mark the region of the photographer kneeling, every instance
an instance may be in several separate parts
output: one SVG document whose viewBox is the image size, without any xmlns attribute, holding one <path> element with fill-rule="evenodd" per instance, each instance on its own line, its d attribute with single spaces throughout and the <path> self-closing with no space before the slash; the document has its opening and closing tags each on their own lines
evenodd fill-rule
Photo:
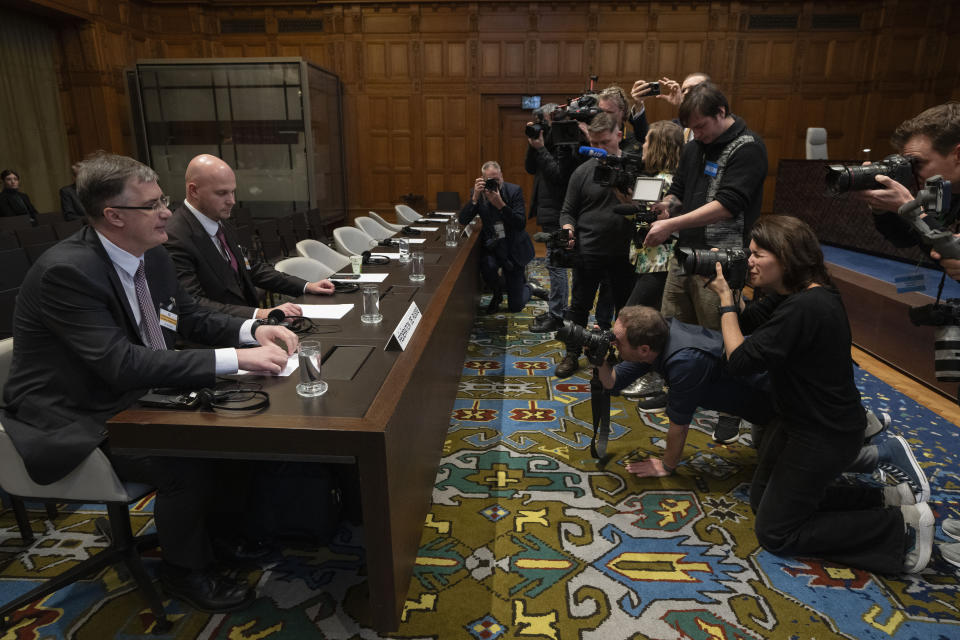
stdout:
<svg viewBox="0 0 960 640">
<path fill-rule="evenodd" d="M 708 285 L 720 297 L 721 327 L 729 371 L 742 376 L 767 370 L 780 419 L 770 424 L 760 444 L 758 467 L 751 486 L 750 504 L 756 514 L 756 534 L 760 544 L 774 555 L 812 556 L 880 573 L 920 572 L 927 564 L 932 550 L 934 516 L 926 503 L 893 505 L 882 488 L 837 485 L 833 483 L 856 459 L 862 445 L 865 417 L 853 376 L 850 327 L 843 304 L 827 273 L 819 243 L 811 228 L 799 219 L 776 215 L 762 217 L 750 233 L 749 284 L 756 289 L 779 294 L 768 296 L 742 310 L 735 306 L 733 295 L 718 265 L 716 278 Z"/>
</svg>

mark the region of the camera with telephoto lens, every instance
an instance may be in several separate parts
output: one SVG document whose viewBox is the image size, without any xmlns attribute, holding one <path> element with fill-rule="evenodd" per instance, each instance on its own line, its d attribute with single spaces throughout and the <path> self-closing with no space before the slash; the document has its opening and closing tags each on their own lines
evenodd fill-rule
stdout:
<svg viewBox="0 0 960 640">
<path fill-rule="evenodd" d="M 960 381 L 960 299 L 952 298 L 937 303 L 914 307 L 909 309 L 909 316 L 912 323 L 918 326 L 931 326 L 936 327 L 934 338 L 935 356 L 935 375 L 938 380 L 946 382 L 955 382 Z"/>
<path fill-rule="evenodd" d="M 556 333 L 556 339 L 567 344 L 567 348 L 575 353 L 583 348 L 591 364 L 598 367 L 602 365 L 607 356 L 611 351 L 611 343 L 614 337 L 611 331 L 596 330 L 590 331 L 568 320 L 564 320 L 563 325 Z"/>
<path fill-rule="evenodd" d="M 915 183 L 912 160 L 904 156 L 895 154 L 888 156 L 881 161 L 867 165 L 826 165 L 826 183 L 828 191 L 833 194 L 841 194 L 845 192 L 883 188 L 874 178 L 879 175 L 885 175 L 910 189 Z"/>
<path fill-rule="evenodd" d="M 742 289 L 746 283 L 750 250 L 741 248 L 723 249 L 717 251 L 702 249 L 683 248 L 678 246 L 674 251 L 674 256 L 683 273 L 687 275 L 699 275 L 712 278 L 716 275 L 716 263 L 721 265 L 723 276 L 732 290 Z"/>
<path fill-rule="evenodd" d="M 538 232 L 533 235 L 533 241 L 546 243 L 548 263 L 551 267 L 564 268 L 573 268 L 577 266 L 578 262 L 578 254 L 576 250 L 568 248 L 569 235 L 567 229 L 561 228 L 551 232 Z"/>
<path fill-rule="evenodd" d="M 537 139 L 546 128 L 546 124 L 544 116 L 541 110 L 538 109 L 534 111 L 534 116 L 535 120 L 533 124 L 527 125 L 525 127 L 525 136 L 530 139 Z"/>
<path fill-rule="evenodd" d="M 567 145 L 579 145 L 581 141 L 581 132 L 577 122 L 583 122 L 589 124 L 600 111 L 596 94 L 585 94 L 570 100 L 567 104 L 559 107 L 551 113 L 551 126 L 553 143 L 558 146 Z"/>
<path fill-rule="evenodd" d="M 594 169 L 593 182 L 603 186 L 616 188 L 625 193 L 634 187 L 637 177 L 642 174 L 644 166 L 641 154 L 626 153 L 620 156 L 609 155 L 599 158 L 599 165 Z"/>
</svg>

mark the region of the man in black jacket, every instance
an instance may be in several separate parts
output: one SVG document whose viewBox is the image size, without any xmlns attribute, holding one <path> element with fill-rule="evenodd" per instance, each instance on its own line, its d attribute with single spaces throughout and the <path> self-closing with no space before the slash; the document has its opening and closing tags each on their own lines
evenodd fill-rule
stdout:
<svg viewBox="0 0 960 640">
<path fill-rule="evenodd" d="M 247 585 L 215 573 L 205 522 L 209 497 L 208 465 L 201 460 L 110 454 L 105 422 L 153 387 L 213 387 L 217 374 L 236 373 L 238 369 L 279 372 L 299 344 L 296 335 L 281 326 L 263 325 L 204 309 L 178 285 L 173 264 L 161 244 L 166 238 L 165 226 L 170 214 L 154 171 L 132 159 L 103 153 L 81 162 L 77 187 L 90 225 L 45 252 L 31 268 L 20 288 L 14 319 L 14 350 L 9 379 L 4 389 L 3 427 L 18 450 L 33 481 L 45 485 L 69 475 L 97 446 L 104 449 L 121 479 L 147 483 L 157 488 L 155 517 L 163 555 L 160 577 L 168 591 L 206 611 L 229 611 L 250 603 L 252 595 Z M 265 346 L 249 349 L 171 349 L 178 335 L 198 343 L 237 346 L 258 341 Z"/>
<path fill-rule="evenodd" d="M 211 155 L 203 154 L 192 159 L 186 170 L 186 200 L 175 212 L 168 225 L 166 247 L 175 263 L 181 286 L 202 304 L 221 312 L 248 318 L 266 318 L 272 309 L 258 308 L 257 287 L 291 296 L 299 296 L 305 293 L 325 295 L 333 294 L 333 284 L 328 280 L 312 282 L 276 271 L 270 264 L 251 259 L 239 245 L 235 230 L 228 224 L 222 224 L 229 219 L 235 202 L 236 180 L 234 172 L 225 162 Z M 275 307 L 288 316 L 301 316 L 300 306 L 289 302 Z"/>
<path fill-rule="evenodd" d="M 744 121 L 731 113 L 726 97 L 714 84 L 705 81 L 690 89 L 680 106 L 680 122 L 692 130 L 695 140 L 684 145 L 679 166 L 667 196 L 653 208 L 661 212 L 661 218 L 652 224 L 645 241 L 645 246 L 657 246 L 675 234 L 679 235 L 679 247 L 698 249 L 725 248 L 745 248 L 753 222 L 759 218 L 762 202 L 763 184 L 767 171 L 767 156 L 765 146 L 759 135 L 748 129 Z M 695 279 L 682 274 L 676 260 L 671 260 L 661 310 L 665 316 L 713 329 L 720 328 L 717 296 Z"/>
<path fill-rule="evenodd" d="M 547 293 L 543 288 L 526 280 L 525 266 L 534 258 L 534 250 L 530 238 L 525 229 L 526 221 L 522 189 L 518 185 L 504 182 L 499 162 L 489 161 L 482 164 L 481 177 L 476 179 L 470 197 L 457 218 L 463 226 L 479 215 L 482 223 L 481 240 L 483 247 L 480 253 L 480 271 L 485 283 L 492 289 L 492 296 L 486 312 L 495 314 L 506 292 L 509 312 L 521 311 L 532 295 L 546 300 Z"/>
</svg>

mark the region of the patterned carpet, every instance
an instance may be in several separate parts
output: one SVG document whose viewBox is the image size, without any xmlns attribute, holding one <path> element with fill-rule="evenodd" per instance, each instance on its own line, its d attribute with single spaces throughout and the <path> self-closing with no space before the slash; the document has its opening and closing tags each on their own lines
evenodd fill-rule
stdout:
<svg viewBox="0 0 960 640">
<path fill-rule="evenodd" d="M 474 328 L 417 562 L 398 638 L 705 639 L 960 638 L 960 587 L 955 569 L 936 556 L 928 569 L 919 576 L 881 576 L 813 560 L 778 558 L 758 548 L 746 495 L 756 453 L 744 443 L 717 445 L 710 438 L 715 415 L 698 413 L 691 428 L 683 463 L 672 478 L 640 480 L 624 471 L 625 458 L 660 451 L 668 423 L 662 414 L 638 415 L 631 402 L 615 397 L 611 408 L 610 462 L 602 469 L 589 456 L 591 425 L 588 370 L 563 381 L 549 375 L 562 354 L 560 344 L 525 330 L 533 315 L 546 307 L 534 300 L 522 313 L 478 317 Z M 364 623 L 366 595 L 361 527 L 343 525 L 331 547 L 320 550 L 287 549 L 249 576 L 259 595 L 252 609 L 228 615 L 201 614 L 173 600 L 166 603 L 175 627 L 166 637 L 180 639 L 316 638 L 369 639 L 381 637 Z M 132 637 L 141 635 L 151 616 L 133 587 L 110 568 L 96 579 L 63 590 L 22 613 L 2 640 Z M 856 376 L 867 406 L 893 414 L 892 431 L 908 438 L 929 475 L 936 518 L 960 515 L 960 429 L 861 370 Z M 32 511 L 34 530 L 46 534 L 23 554 L 11 511 L 0 513 L 0 601 L 5 601 L 104 545 L 92 525 L 98 509 L 66 507 L 54 526 L 43 519 L 43 511 Z M 150 527 L 150 501 L 135 507 L 134 529 Z M 861 475 L 849 481 L 876 481 Z"/>
</svg>

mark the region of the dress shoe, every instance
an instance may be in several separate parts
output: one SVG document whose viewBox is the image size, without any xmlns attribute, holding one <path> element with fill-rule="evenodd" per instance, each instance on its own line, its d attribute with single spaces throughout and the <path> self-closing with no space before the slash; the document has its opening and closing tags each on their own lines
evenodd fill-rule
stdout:
<svg viewBox="0 0 960 640">
<path fill-rule="evenodd" d="M 541 300 L 547 300 L 549 296 L 549 292 L 545 288 L 534 282 L 528 282 L 527 285 L 529 287 L 532 297 L 537 298 Z"/>
<path fill-rule="evenodd" d="M 247 583 L 208 571 L 191 571 L 164 563 L 160 568 L 160 580 L 164 590 L 170 595 L 182 600 L 199 610 L 209 613 L 221 613 L 239 610 L 251 604 L 254 598 L 254 592 Z"/>
<path fill-rule="evenodd" d="M 554 375 L 558 378 L 567 378 L 574 374 L 579 368 L 579 357 L 576 355 L 568 353 L 563 358 L 556 366 Z"/>
<path fill-rule="evenodd" d="M 538 333 L 543 333 L 556 331 L 563 326 L 563 320 L 548 313 L 545 315 L 536 319 L 530 324 L 529 329 L 531 332 Z"/>
<path fill-rule="evenodd" d="M 491 298 L 485 310 L 486 314 L 492 314 L 497 313 L 502 302 L 503 298 L 502 293 L 494 293 Z"/>
<path fill-rule="evenodd" d="M 222 538 L 215 538 L 212 543 L 214 555 L 219 561 L 226 562 L 255 563 L 269 556 L 275 551 L 274 547 L 265 541 L 257 540 L 252 541 L 241 538 L 232 539 Z"/>
</svg>

